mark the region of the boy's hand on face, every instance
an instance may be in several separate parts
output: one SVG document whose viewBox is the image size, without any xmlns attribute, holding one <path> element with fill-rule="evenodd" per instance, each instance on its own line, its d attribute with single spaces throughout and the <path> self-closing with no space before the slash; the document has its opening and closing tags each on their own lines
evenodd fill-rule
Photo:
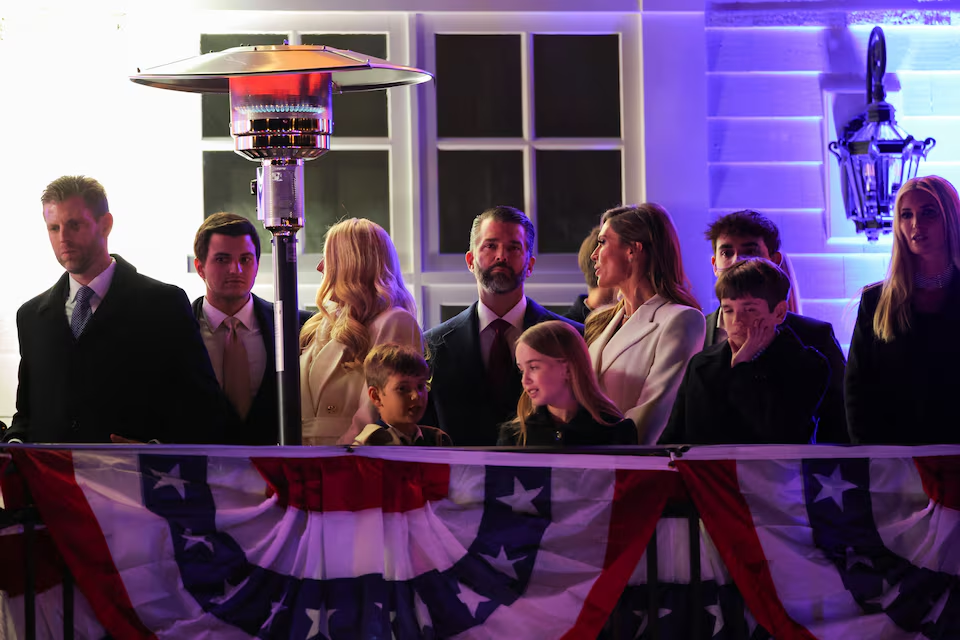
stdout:
<svg viewBox="0 0 960 640">
<path fill-rule="evenodd" d="M 731 367 L 751 360 L 770 345 L 776 334 L 777 322 L 772 318 L 759 318 L 747 330 L 747 336 L 739 349 L 733 350 L 734 346 L 731 342 L 732 356 Z"/>
</svg>

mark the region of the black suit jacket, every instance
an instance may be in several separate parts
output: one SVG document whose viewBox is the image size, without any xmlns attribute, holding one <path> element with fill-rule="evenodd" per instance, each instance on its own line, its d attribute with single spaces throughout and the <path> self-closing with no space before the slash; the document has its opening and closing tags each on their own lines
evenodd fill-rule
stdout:
<svg viewBox="0 0 960 640">
<path fill-rule="evenodd" d="M 826 358 L 816 349 L 805 346 L 789 328 L 782 326 L 772 343 L 754 360 L 731 367 L 732 350 L 726 341 L 708 348 L 694 356 L 689 363 L 667 426 L 658 444 L 806 444 L 814 441 L 821 404 L 830 380 L 830 369 Z"/>
<path fill-rule="evenodd" d="M 831 324 L 805 316 L 788 312 L 781 326 L 789 327 L 805 346 L 812 347 L 825 356 L 830 366 L 831 372 L 830 384 L 821 407 L 821 419 L 817 434 L 817 443 L 850 443 L 850 438 L 847 428 L 844 398 L 844 381 L 846 360 L 840 347 Z M 704 349 L 714 344 L 719 308 L 706 317 L 706 331 Z"/>
<path fill-rule="evenodd" d="M 117 262 L 110 288 L 78 339 L 74 337 L 65 314 L 69 275 L 65 273 L 51 289 L 25 303 L 18 311 L 17 322 L 21 357 L 16 414 L 3 439 L 17 438 L 25 442 L 64 443 L 108 443 L 112 433 L 140 441 L 155 439 L 169 443 L 228 443 L 232 426 L 228 406 L 224 403 L 187 297 L 180 288 L 145 277 L 119 256 L 114 256 Z"/>
<path fill-rule="evenodd" d="M 960 340 L 957 329 L 960 325 L 960 276 L 955 274 L 942 310 L 934 315 L 911 312 L 911 328 L 890 342 L 882 342 L 874 335 L 873 322 L 881 292 L 880 283 L 864 289 L 850 348 L 850 360 L 846 374 L 846 405 L 851 437 L 854 443 L 902 444 L 960 443 L 960 421 L 957 408 L 957 396 L 960 389 Z"/>
<path fill-rule="evenodd" d="M 261 384 L 253 400 L 250 410 L 235 439 L 238 444 L 251 445 L 277 445 L 279 441 L 278 398 L 278 385 L 276 373 L 276 359 L 274 305 L 252 294 L 254 314 L 259 326 L 266 351 L 266 365 Z M 203 296 L 193 301 L 192 307 L 195 318 L 200 321 L 203 315 Z M 313 314 L 300 310 L 299 315 L 299 326 L 301 327 Z M 236 420 L 240 421 L 225 395 L 224 400 L 234 414 Z"/>
<path fill-rule="evenodd" d="M 564 313 L 564 317 L 579 323 L 584 323 L 591 310 L 585 303 L 585 301 L 589 294 L 580 294 L 568 310 Z"/>
<path fill-rule="evenodd" d="M 516 415 L 516 405 L 522 392 L 521 378 L 518 370 L 513 368 L 508 382 L 511 393 L 505 394 L 513 403 L 498 403 L 488 387 L 481 351 L 477 302 L 459 314 L 425 333 L 431 372 L 431 387 L 428 410 L 423 423 L 440 428 L 450 436 L 455 446 L 496 446 L 500 425 Z M 583 325 L 562 317 L 547 310 L 528 297 L 523 324 L 524 330 L 546 320 L 560 320 L 583 332 Z"/>
</svg>

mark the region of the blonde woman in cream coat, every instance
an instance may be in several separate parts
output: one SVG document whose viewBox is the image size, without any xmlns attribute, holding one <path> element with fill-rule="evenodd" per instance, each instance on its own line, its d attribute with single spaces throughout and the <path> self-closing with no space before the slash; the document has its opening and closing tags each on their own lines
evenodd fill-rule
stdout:
<svg viewBox="0 0 960 640">
<path fill-rule="evenodd" d="M 342 221 L 330 228 L 325 238 L 324 257 L 317 269 L 325 275 L 316 297 L 319 312 L 304 325 L 300 335 L 301 414 L 303 427 L 302 440 L 304 445 L 350 444 L 365 425 L 378 421 L 378 412 L 369 400 L 363 372 L 363 361 L 372 346 L 384 343 L 407 345 L 422 352 L 423 342 L 421 330 L 417 322 L 415 302 L 403 282 L 396 251 L 388 234 L 382 227 L 368 220 L 355 218 Z"/>
<path fill-rule="evenodd" d="M 587 318 L 585 336 L 593 365 L 603 390 L 624 414 L 637 425 L 639 444 L 655 444 L 666 425 L 688 362 L 702 347 L 705 331 L 705 321 L 684 272 L 675 228 L 666 210 L 652 202 L 619 207 L 603 213 L 597 247 L 593 255 L 599 286 L 620 289 L 621 299 L 616 304 L 594 312 Z"/>
</svg>

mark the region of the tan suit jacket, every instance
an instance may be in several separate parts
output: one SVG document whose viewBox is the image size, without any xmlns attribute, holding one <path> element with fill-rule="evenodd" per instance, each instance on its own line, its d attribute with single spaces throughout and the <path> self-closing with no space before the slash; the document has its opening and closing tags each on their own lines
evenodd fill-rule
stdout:
<svg viewBox="0 0 960 640">
<path fill-rule="evenodd" d="M 659 296 L 655 296 L 638 308 L 632 316 L 621 326 L 625 314 L 622 309 L 617 312 L 600 335 L 589 347 L 592 362 L 601 387 L 622 412 L 637 425 L 639 444 L 655 444 L 665 427 L 687 364 L 694 354 L 701 350 L 705 333 L 705 319 L 698 309 L 669 302 Z"/>
<path fill-rule="evenodd" d="M 301 394 L 301 412 L 303 424 L 303 445 L 350 444 L 366 425 L 379 420 L 378 412 L 369 399 L 362 366 L 347 370 L 342 365 L 344 346 L 335 340 L 329 340 L 329 325 L 325 322 L 321 325 L 319 336 L 300 355 Z M 370 334 L 370 348 L 382 343 L 395 343 L 412 347 L 422 354 L 423 346 L 422 334 L 415 317 L 402 308 L 394 307 L 376 317 L 367 328 Z"/>
</svg>

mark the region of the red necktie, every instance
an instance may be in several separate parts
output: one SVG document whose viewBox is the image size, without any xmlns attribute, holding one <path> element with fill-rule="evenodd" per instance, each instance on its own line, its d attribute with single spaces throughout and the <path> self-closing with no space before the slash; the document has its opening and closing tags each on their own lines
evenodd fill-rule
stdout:
<svg viewBox="0 0 960 640">
<path fill-rule="evenodd" d="M 489 383 L 497 399 L 501 401 L 514 364 L 507 332 L 513 326 L 502 318 L 498 318 L 489 325 L 495 332 L 489 356 L 487 371 Z"/>
</svg>

